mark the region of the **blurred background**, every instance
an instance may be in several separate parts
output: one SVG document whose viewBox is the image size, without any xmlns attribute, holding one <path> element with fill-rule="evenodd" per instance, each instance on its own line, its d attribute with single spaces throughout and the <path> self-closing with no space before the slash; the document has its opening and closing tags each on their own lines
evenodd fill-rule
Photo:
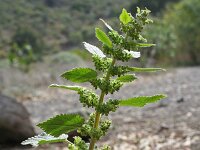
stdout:
<svg viewBox="0 0 200 150">
<path fill-rule="evenodd" d="M 82 42 L 85 41 L 98 46 L 100 45 L 95 37 L 94 28 L 99 27 L 107 30 L 99 19 L 102 18 L 108 22 L 114 29 L 118 29 L 119 22 L 118 17 L 123 7 L 130 11 L 135 14 L 137 6 L 144 8 L 146 7 L 151 10 L 151 17 L 155 22 L 144 29 L 143 35 L 147 38 L 149 43 L 155 43 L 156 47 L 141 50 L 142 55 L 141 59 L 133 60 L 128 65 L 144 67 L 162 67 L 167 68 L 167 72 L 148 74 L 138 74 L 139 80 L 133 84 L 129 84 L 120 90 L 121 91 L 113 96 L 117 98 L 122 98 L 138 95 L 150 95 L 160 93 L 166 93 L 168 98 L 156 104 L 153 104 L 141 109 L 135 108 L 121 108 L 116 113 L 111 115 L 114 125 L 109 133 L 99 144 L 110 144 L 114 150 L 200 150 L 200 48 L 200 0 L 101 0 L 1 0 L 0 3 L 0 137 L 0 150 L 12 149 L 10 150 L 33 149 L 30 147 L 20 147 L 19 143 L 23 140 L 40 132 L 40 130 L 34 126 L 39 122 L 59 113 L 83 112 L 87 114 L 86 110 L 81 108 L 77 96 L 74 92 L 52 89 L 48 89 L 48 85 L 54 83 L 67 84 L 71 85 L 72 83 L 63 80 L 58 76 L 65 71 L 74 67 L 87 66 L 93 67 L 91 60 L 91 56 L 83 47 Z M 46 145 L 36 149 L 65 149 L 62 144 L 52 146 Z"/>
</svg>

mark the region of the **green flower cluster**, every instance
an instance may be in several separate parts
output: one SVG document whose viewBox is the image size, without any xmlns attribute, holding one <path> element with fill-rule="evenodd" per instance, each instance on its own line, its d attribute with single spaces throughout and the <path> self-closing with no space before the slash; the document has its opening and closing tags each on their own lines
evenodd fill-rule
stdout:
<svg viewBox="0 0 200 150">
<path fill-rule="evenodd" d="M 111 150 L 110 146 L 106 145 L 103 146 L 103 147 L 98 150 Z"/>
<path fill-rule="evenodd" d="M 116 76 L 117 75 L 119 77 L 129 72 L 130 72 L 128 68 L 128 66 L 114 66 L 112 67 L 110 72 L 112 76 Z"/>
<path fill-rule="evenodd" d="M 99 96 L 94 93 L 90 90 L 82 89 L 80 89 L 78 93 L 79 95 L 80 93 L 80 97 L 79 99 L 80 101 L 83 105 L 84 107 L 88 106 L 86 107 L 95 107 L 99 104 L 98 103 Z"/>
<path fill-rule="evenodd" d="M 100 112 L 101 112 L 102 116 L 103 115 L 109 116 L 107 115 L 111 112 L 115 112 L 119 106 L 119 100 L 115 100 L 109 99 L 107 102 L 103 103 L 97 107 L 97 111 Z"/>
<path fill-rule="evenodd" d="M 103 71 L 103 72 L 107 70 L 110 66 L 112 61 L 112 59 L 108 58 L 102 58 L 97 55 L 93 55 L 92 59 L 93 57 L 93 60 L 96 70 Z"/>
<path fill-rule="evenodd" d="M 74 144 L 70 143 L 69 145 L 68 143 L 68 149 L 71 150 L 88 150 L 89 146 L 89 144 L 85 143 L 81 138 L 76 136 L 75 138 L 74 136 Z M 95 150 L 111 150 L 110 146 L 105 145 L 100 148 L 95 147 Z"/>
<path fill-rule="evenodd" d="M 109 48 L 108 46 L 104 45 L 103 48 L 104 48 L 104 52 L 109 55 L 112 55 L 115 59 L 125 62 L 129 61 L 132 57 L 132 55 L 128 53 L 121 48 L 120 47 L 118 48 Z M 114 32 L 109 32 L 112 33 Z M 121 44 L 120 42 L 119 44 Z"/>
<path fill-rule="evenodd" d="M 106 78 L 104 77 L 102 78 L 96 79 L 92 81 L 91 80 L 91 84 L 95 87 L 96 90 L 98 88 L 105 92 L 105 94 L 111 93 L 112 94 L 116 91 L 118 91 L 123 84 L 123 83 L 119 81 L 114 79 L 106 80 Z"/>
<path fill-rule="evenodd" d="M 131 18 L 130 22 L 126 24 L 122 23 L 121 24 L 121 31 L 127 34 L 128 38 L 129 37 L 136 42 L 139 40 L 144 42 L 148 41 L 146 39 L 142 37 L 140 33 L 141 33 L 143 29 L 146 24 L 152 23 L 152 20 L 148 18 L 147 18 L 150 12 L 148 9 L 140 10 L 140 8 L 137 8 L 137 12 L 136 17 L 135 19 L 131 14 L 129 14 Z M 130 49 L 129 49 L 127 50 L 132 50 Z M 126 48 L 128 48 L 127 46 Z"/>
<path fill-rule="evenodd" d="M 74 136 L 74 144 L 70 143 L 69 145 L 68 143 L 68 149 L 71 150 L 88 150 L 89 145 L 84 142 L 86 141 L 83 141 L 81 137 L 76 136 L 75 138 Z"/>
<path fill-rule="evenodd" d="M 94 128 L 95 119 L 95 115 L 97 114 L 91 114 L 87 122 L 83 124 L 81 128 L 79 128 L 78 132 L 83 136 L 88 136 L 88 135 L 92 138 L 96 140 L 98 140 L 103 136 L 105 135 L 109 128 L 111 124 L 111 121 L 107 119 L 100 122 L 100 126 L 98 128 Z"/>
</svg>

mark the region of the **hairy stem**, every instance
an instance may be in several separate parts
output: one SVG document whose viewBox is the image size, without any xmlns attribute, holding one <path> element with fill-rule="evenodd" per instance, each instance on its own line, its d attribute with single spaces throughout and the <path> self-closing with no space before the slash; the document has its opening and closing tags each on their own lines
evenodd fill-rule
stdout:
<svg viewBox="0 0 200 150">
<path fill-rule="evenodd" d="M 97 129 L 99 125 L 101 114 L 100 112 L 96 111 L 96 115 L 95 119 L 94 128 Z M 110 78 L 110 72 L 116 61 L 113 57 L 113 59 L 112 62 L 107 72 L 106 76 L 106 80 L 107 82 Z M 96 144 L 96 139 L 92 138 L 90 143 L 89 150 L 94 150 L 95 142 Z M 99 105 L 101 105 L 102 104 L 104 100 L 105 92 L 103 91 L 101 91 L 101 94 L 99 100 Z"/>
</svg>

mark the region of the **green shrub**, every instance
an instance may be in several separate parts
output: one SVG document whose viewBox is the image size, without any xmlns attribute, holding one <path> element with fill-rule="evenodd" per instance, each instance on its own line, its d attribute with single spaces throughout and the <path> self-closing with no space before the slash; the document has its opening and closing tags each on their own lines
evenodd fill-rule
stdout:
<svg viewBox="0 0 200 150">
<path fill-rule="evenodd" d="M 180 64 L 186 64 L 199 65 L 200 63 L 200 12 L 200 4 L 199 0 L 184 0 L 169 8 L 165 14 L 164 19 L 172 28 L 171 32 L 175 33 L 176 39 L 175 41 L 176 45 L 176 52 L 175 50 L 176 56 L 176 61 Z"/>
<path fill-rule="evenodd" d="M 36 31 L 30 28 L 21 26 L 16 30 L 16 32 L 13 36 L 11 40 L 11 41 L 12 44 L 16 44 L 19 48 L 23 48 L 25 44 L 26 45 L 30 45 L 32 49 L 33 53 L 33 55 L 37 58 L 35 59 L 40 59 L 43 53 L 44 49 L 44 47 L 43 42 L 41 38 L 37 33 Z"/>
<path fill-rule="evenodd" d="M 26 45 L 26 44 L 20 47 L 16 44 L 13 44 L 9 51 L 8 55 L 8 59 L 11 65 L 14 65 L 15 63 L 15 61 L 18 65 L 18 67 L 24 71 L 28 71 L 29 69 L 29 65 L 35 60 L 33 54 L 32 47 L 30 45 Z"/>
<path fill-rule="evenodd" d="M 24 27 L 21 27 L 17 29 L 15 34 L 13 36 L 10 43 L 11 47 L 8 52 L 8 58 L 10 62 L 12 65 L 16 62 L 18 65 L 18 67 L 26 71 L 28 71 L 29 67 L 30 64 L 38 60 L 41 60 L 43 55 L 44 47 L 41 39 L 32 29 Z"/>
<path fill-rule="evenodd" d="M 6 58 L 7 55 L 5 54 L 7 54 L 5 50 L 1 50 L 0 48 L 0 59 L 5 58 Z"/>
<path fill-rule="evenodd" d="M 137 6 L 142 8 L 146 7 L 150 9 L 154 15 L 160 15 L 161 11 L 165 9 L 163 8 L 165 8 L 167 4 L 177 2 L 181 0 L 136 0 L 134 1 L 133 1 L 130 7 L 130 10 L 135 10 L 133 9 Z"/>
<path fill-rule="evenodd" d="M 141 61 L 143 66 L 148 64 L 149 59 L 153 59 L 155 63 L 163 65 L 176 65 L 174 66 L 181 65 L 200 65 L 200 27 L 199 29 L 200 22 L 200 14 L 197 12 L 200 12 L 200 4 L 198 0 L 184 0 L 175 4 L 169 5 L 167 9 L 164 13 L 163 17 L 159 18 L 154 18 L 154 24 L 147 27 L 144 34 L 151 42 L 156 44 L 156 47 L 153 47 L 149 50 L 144 49 L 143 52 L 144 56 Z"/>
<path fill-rule="evenodd" d="M 144 56 L 145 57 L 141 58 L 141 65 L 143 66 L 147 64 L 148 64 L 149 59 L 153 59 L 155 61 L 154 63 L 162 65 L 171 65 L 176 63 L 175 57 L 176 43 L 176 37 L 174 33 L 173 31 L 172 33 L 172 26 L 166 23 L 165 20 L 159 19 L 154 18 L 154 24 L 148 26 L 143 34 L 148 38 L 151 43 L 155 43 L 157 45 L 154 47 L 149 48 L 151 49 L 143 49 L 142 51 Z"/>
<path fill-rule="evenodd" d="M 69 40 L 68 41 L 69 45 L 75 45 L 79 43 L 83 40 L 83 36 L 81 32 L 77 31 L 78 32 L 70 32 L 69 37 L 68 35 Z M 76 39 L 76 40 L 75 41 L 75 39 Z"/>
</svg>

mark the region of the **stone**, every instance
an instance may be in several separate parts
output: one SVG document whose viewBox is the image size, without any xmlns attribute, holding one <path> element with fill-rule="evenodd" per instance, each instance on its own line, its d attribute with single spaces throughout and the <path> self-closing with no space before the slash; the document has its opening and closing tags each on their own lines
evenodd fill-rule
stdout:
<svg viewBox="0 0 200 150">
<path fill-rule="evenodd" d="M 0 144 L 3 145 L 17 145 L 21 143 L 24 140 L 35 135 L 34 129 L 31 122 L 29 118 L 29 114 L 25 107 L 14 99 L 0 94 Z"/>
</svg>

